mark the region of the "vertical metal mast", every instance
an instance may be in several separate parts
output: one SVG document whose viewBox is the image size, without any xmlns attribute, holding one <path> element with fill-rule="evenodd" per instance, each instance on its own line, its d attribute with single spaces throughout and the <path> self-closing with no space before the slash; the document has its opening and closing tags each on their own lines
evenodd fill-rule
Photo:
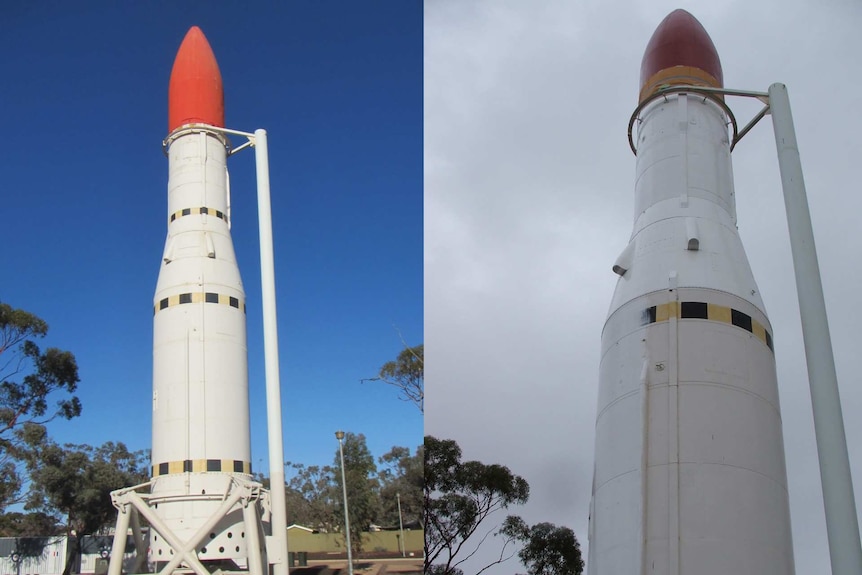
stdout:
<svg viewBox="0 0 862 575">
<path fill-rule="evenodd" d="M 807 365 L 826 519 L 826 524 L 833 575 L 857 575 L 862 573 L 862 552 L 856 508 L 833 353 L 819 267 L 798 148 L 786 86 L 775 82 L 768 90 L 792 252 Z"/>
</svg>

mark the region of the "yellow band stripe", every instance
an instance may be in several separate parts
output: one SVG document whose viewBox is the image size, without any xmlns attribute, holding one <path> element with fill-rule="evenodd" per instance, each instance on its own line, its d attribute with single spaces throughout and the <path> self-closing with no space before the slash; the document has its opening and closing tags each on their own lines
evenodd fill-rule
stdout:
<svg viewBox="0 0 862 575">
<path fill-rule="evenodd" d="M 667 321 L 672 317 L 683 319 L 701 319 L 730 324 L 743 329 L 751 333 L 774 351 L 772 336 L 766 328 L 747 314 L 731 308 L 703 302 L 679 302 L 673 301 L 648 308 L 643 312 L 644 318 L 643 325 Z"/>
<path fill-rule="evenodd" d="M 227 215 L 223 212 L 212 208 L 202 207 L 194 207 L 192 208 L 186 208 L 173 213 L 169 218 L 169 223 L 173 222 L 177 219 L 184 216 L 202 214 L 206 215 L 209 214 L 213 215 L 227 222 Z"/>
<path fill-rule="evenodd" d="M 639 96 L 639 102 L 643 102 L 648 97 L 656 92 L 663 87 L 673 85 L 687 85 L 704 86 L 720 88 L 721 84 L 717 79 L 707 72 L 698 68 L 687 66 L 674 66 L 660 70 L 647 79 L 641 89 Z M 718 94 L 719 99 L 725 100 L 723 94 Z"/>
<path fill-rule="evenodd" d="M 165 462 L 152 466 L 152 477 L 191 472 L 221 472 L 251 474 L 251 463 L 238 460 L 200 459 L 188 460 Z"/>
<path fill-rule="evenodd" d="M 213 292 L 189 292 L 191 293 L 176 294 L 160 300 L 154 305 L 154 315 L 160 311 L 170 307 L 184 304 L 203 303 L 211 303 L 225 305 L 241 310 L 246 314 L 246 303 L 238 298 Z"/>
</svg>

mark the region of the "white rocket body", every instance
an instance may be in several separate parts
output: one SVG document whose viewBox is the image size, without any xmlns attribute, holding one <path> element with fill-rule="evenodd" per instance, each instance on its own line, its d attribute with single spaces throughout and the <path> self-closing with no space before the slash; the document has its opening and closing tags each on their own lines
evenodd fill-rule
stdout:
<svg viewBox="0 0 862 575">
<path fill-rule="evenodd" d="M 169 139 L 168 232 L 154 299 L 152 486 L 150 505 L 175 535 L 187 541 L 220 506 L 235 476 L 251 479 L 245 297 L 229 229 L 229 197 L 225 142 L 219 134 L 203 128 L 180 127 Z M 196 549 L 201 562 L 247 557 L 242 511 L 238 505 L 217 523 Z M 152 561 L 170 561 L 173 550 L 157 534 L 151 542 Z"/>
<path fill-rule="evenodd" d="M 637 169 L 634 230 L 629 244 L 614 267 L 619 279 L 602 336 L 599 392 L 588 569 L 591 575 L 653 574 L 673 575 L 793 575 L 794 569 L 784 451 L 771 327 L 738 234 L 726 114 L 720 106 L 701 95 L 670 94 L 645 106 L 637 132 Z"/>
</svg>

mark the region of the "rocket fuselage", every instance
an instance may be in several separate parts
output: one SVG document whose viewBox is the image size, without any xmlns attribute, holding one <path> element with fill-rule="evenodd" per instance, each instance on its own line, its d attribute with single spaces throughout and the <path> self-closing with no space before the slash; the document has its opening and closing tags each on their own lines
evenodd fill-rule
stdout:
<svg viewBox="0 0 862 575">
<path fill-rule="evenodd" d="M 631 574 L 692 575 L 791 575 L 794 571 L 785 462 L 771 327 L 738 234 L 726 112 L 714 101 L 701 95 L 673 93 L 645 105 L 638 124 L 634 230 L 630 242 L 615 266 L 619 279 L 602 336 L 595 465 L 590 523 L 589 571 L 592 575 Z"/>
<path fill-rule="evenodd" d="M 226 140 L 209 125 L 193 122 L 175 126 L 172 112 L 172 130 L 166 142 L 169 165 L 167 235 L 154 300 L 152 490 L 149 504 L 175 535 L 186 541 L 219 509 L 236 476 L 251 479 L 246 332 L 245 297 L 230 233 L 230 214 Z M 195 549 L 201 561 L 235 559 L 247 556 L 242 510 L 238 506 L 225 515 Z M 210 49 L 199 30 L 193 27 L 181 48 L 172 75 L 172 109 L 175 113 L 173 86 L 175 77 L 183 75 L 181 57 L 193 49 Z M 151 543 L 154 561 L 169 561 L 173 552 L 169 544 L 157 536 Z M 208 55 L 217 74 L 218 70 L 210 51 Z M 217 96 L 221 98 L 220 75 Z"/>
</svg>

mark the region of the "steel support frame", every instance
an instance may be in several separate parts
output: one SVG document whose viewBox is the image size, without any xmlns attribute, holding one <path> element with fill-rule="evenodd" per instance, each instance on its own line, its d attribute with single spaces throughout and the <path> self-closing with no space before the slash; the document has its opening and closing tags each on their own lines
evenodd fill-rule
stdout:
<svg viewBox="0 0 862 575">
<path fill-rule="evenodd" d="M 118 515 L 107 575 L 121 575 L 124 551 L 131 523 L 137 554 L 134 572 L 139 572 L 147 552 L 145 542 L 140 533 L 139 516 L 147 520 L 151 529 L 160 535 L 174 551 L 174 555 L 160 571 L 158 575 L 170 575 L 183 564 L 198 575 L 211 575 L 198 558 L 195 549 L 217 523 L 238 505 L 242 508 L 245 531 L 247 535 L 248 569 L 250 575 L 268 575 L 264 567 L 268 565 L 266 547 L 261 538 L 263 534 L 261 520 L 263 510 L 260 504 L 266 502 L 261 484 L 232 476 L 231 483 L 219 507 L 195 533 L 191 538 L 185 541 L 178 537 L 154 511 L 150 506 L 151 493 L 138 493 L 139 489 L 151 487 L 151 481 L 135 486 L 111 492 L 112 502 L 118 511 Z M 208 497 L 192 495 L 170 498 L 176 500 L 188 499 L 193 500 L 208 499 Z"/>
</svg>

